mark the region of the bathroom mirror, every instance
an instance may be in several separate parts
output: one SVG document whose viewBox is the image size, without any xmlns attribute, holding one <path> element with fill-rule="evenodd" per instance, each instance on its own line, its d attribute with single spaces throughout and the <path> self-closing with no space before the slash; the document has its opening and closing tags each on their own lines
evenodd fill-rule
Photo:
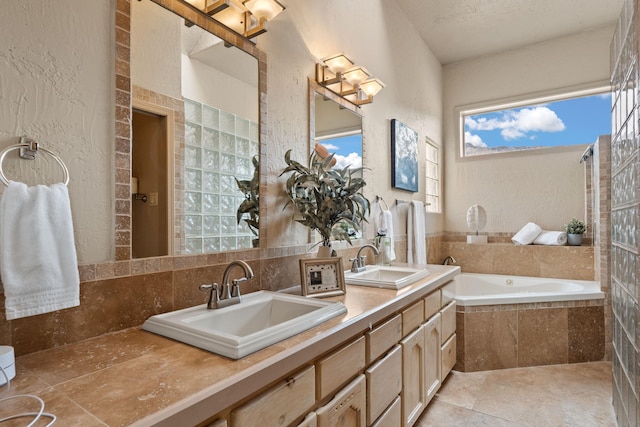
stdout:
<svg viewBox="0 0 640 427">
<path fill-rule="evenodd" d="M 359 108 L 345 100 L 333 92 L 319 85 L 313 80 L 309 79 L 309 116 L 310 152 L 320 145 L 330 153 L 334 155 L 336 162 L 333 168 L 342 169 L 348 167 L 355 169 L 363 167 L 363 141 L 362 118 Z M 311 243 L 319 241 L 319 237 L 312 234 L 310 238 Z M 353 238 L 359 238 L 361 234 L 353 229 Z"/>
<path fill-rule="evenodd" d="M 163 6 L 147 0 L 131 2 L 131 48 L 132 118 L 131 163 L 132 183 L 131 258 L 218 252 L 252 248 L 259 246 L 259 205 L 242 203 L 248 199 L 258 201 L 260 128 L 259 59 L 255 45 L 247 50 L 231 45 L 220 26 L 205 19 L 184 3 L 173 2 L 171 6 Z M 200 24 L 207 23 L 208 31 L 182 18 L 186 15 Z"/>
</svg>

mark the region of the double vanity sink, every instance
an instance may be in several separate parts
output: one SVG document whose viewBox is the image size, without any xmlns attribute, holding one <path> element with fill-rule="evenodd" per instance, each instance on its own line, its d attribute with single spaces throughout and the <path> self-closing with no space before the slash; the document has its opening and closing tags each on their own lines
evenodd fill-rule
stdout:
<svg viewBox="0 0 640 427">
<path fill-rule="evenodd" d="M 208 309 L 206 304 L 153 316 L 143 323 L 142 329 L 234 359 L 238 359 L 314 327 L 346 312 L 346 307 L 340 302 L 269 291 L 259 291 L 242 296 L 242 303 L 217 309 Z M 392 289 L 399 289 L 412 284 L 430 274 L 428 270 L 401 266 L 385 266 L 371 265 L 359 273 L 345 272 L 345 284 Z"/>
</svg>

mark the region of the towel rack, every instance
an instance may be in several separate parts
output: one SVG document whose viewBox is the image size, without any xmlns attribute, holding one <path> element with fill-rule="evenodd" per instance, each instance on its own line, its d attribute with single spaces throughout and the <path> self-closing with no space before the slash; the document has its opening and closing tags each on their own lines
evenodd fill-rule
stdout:
<svg viewBox="0 0 640 427">
<path fill-rule="evenodd" d="M 409 201 L 402 200 L 400 199 L 396 199 L 396 205 L 405 204 L 407 204 L 411 202 Z M 430 205 L 432 204 L 426 202 L 424 203 L 425 207 Z"/>
<path fill-rule="evenodd" d="M 20 138 L 20 143 L 9 146 L 0 152 L 0 179 L 6 187 L 10 184 L 2 169 L 2 163 L 5 157 L 10 151 L 19 150 L 19 156 L 24 159 L 30 160 L 34 160 L 38 151 L 42 151 L 53 157 L 63 169 L 64 179 L 64 185 L 68 185 L 69 179 L 69 173 L 68 169 L 60 157 L 51 151 L 41 146 L 34 140 L 23 137 Z"/>
<path fill-rule="evenodd" d="M 389 209 L 388 204 L 386 202 L 381 196 L 376 195 L 375 197 L 375 201 L 378 203 L 384 203 L 385 206 L 388 211 Z"/>
</svg>

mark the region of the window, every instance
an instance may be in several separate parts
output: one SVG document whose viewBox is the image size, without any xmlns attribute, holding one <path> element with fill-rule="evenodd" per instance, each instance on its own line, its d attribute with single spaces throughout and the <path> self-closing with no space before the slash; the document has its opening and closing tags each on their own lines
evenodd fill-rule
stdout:
<svg viewBox="0 0 640 427">
<path fill-rule="evenodd" d="M 611 134 L 611 97 L 609 92 L 604 92 L 601 88 L 600 93 L 593 91 L 586 95 L 583 93 L 550 98 L 541 98 L 518 103 L 505 104 L 479 109 L 461 110 L 460 115 L 462 133 L 460 149 L 463 157 L 475 156 L 544 148 L 594 143 L 600 135 Z"/>
<path fill-rule="evenodd" d="M 427 205 L 426 208 L 427 212 L 437 213 L 441 213 L 440 200 L 440 184 L 439 161 L 439 148 L 431 141 L 427 139 L 426 150 L 426 201 Z"/>
</svg>

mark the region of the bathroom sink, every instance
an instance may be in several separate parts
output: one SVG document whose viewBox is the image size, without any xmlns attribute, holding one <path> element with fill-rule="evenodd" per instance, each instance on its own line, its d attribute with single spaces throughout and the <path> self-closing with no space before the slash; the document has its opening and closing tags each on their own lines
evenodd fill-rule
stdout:
<svg viewBox="0 0 640 427">
<path fill-rule="evenodd" d="M 347 311 L 342 303 L 268 291 L 259 291 L 242 296 L 242 303 L 214 310 L 207 309 L 206 304 L 189 308 L 152 316 L 144 322 L 142 329 L 152 332 L 222 355 L 235 360 L 318 325 Z"/>
<path fill-rule="evenodd" d="M 416 268 L 397 266 L 368 265 L 365 271 L 356 273 L 349 271 L 345 272 L 345 284 L 394 289 L 399 289 L 412 284 L 430 274 L 428 270 L 424 268 Z"/>
</svg>

